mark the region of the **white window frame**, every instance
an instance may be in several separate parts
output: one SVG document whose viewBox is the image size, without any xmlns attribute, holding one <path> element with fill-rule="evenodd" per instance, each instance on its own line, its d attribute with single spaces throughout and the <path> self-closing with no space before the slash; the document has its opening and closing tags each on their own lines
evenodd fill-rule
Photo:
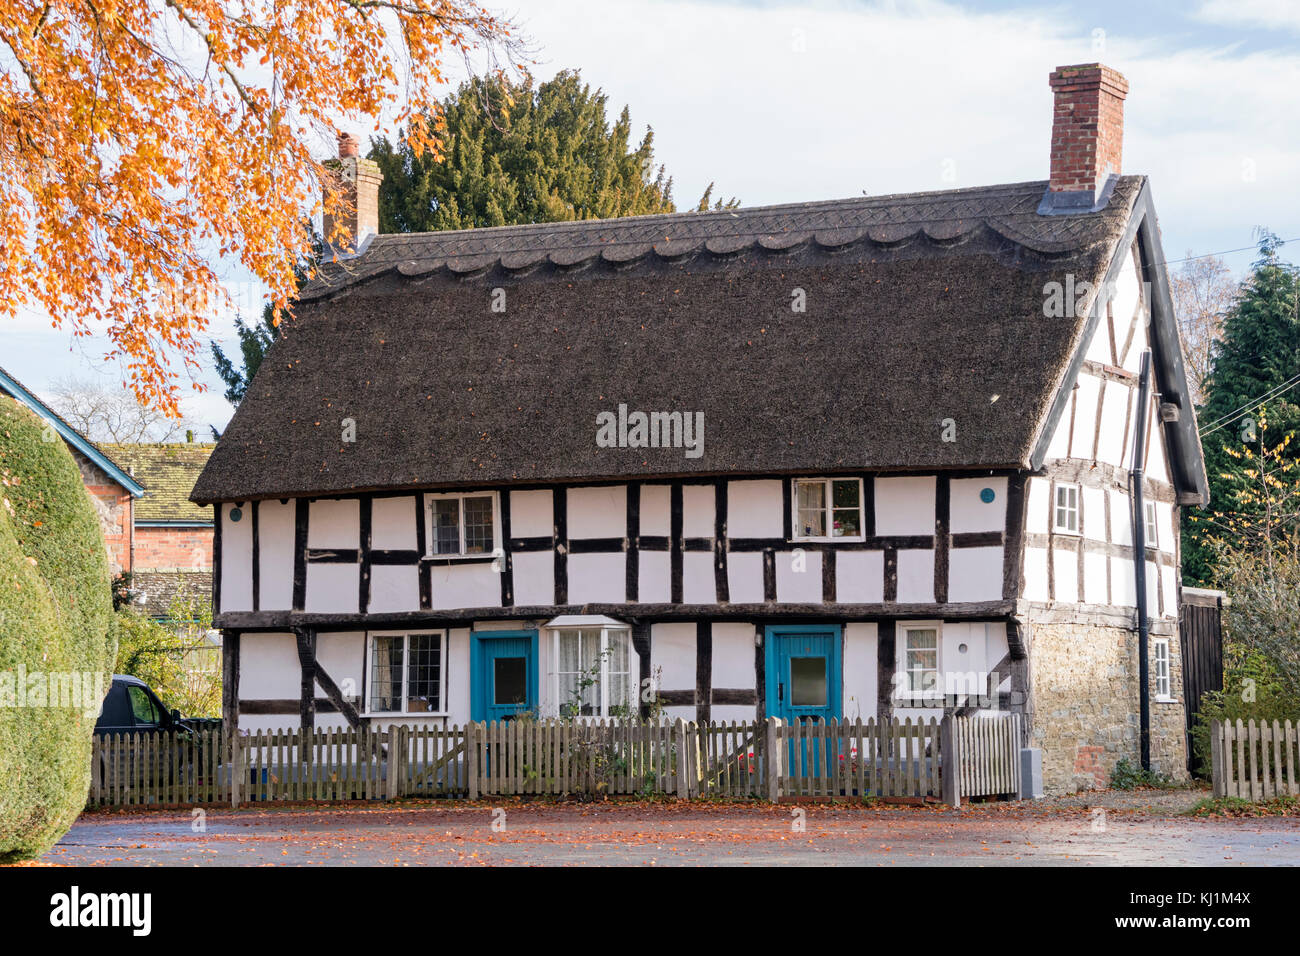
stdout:
<svg viewBox="0 0 1300 956">
<path fill-rule="evenodd" d="M 566 632 L 597 629 L 601 630 L 599 659 L 601 664 L 601 674 L 597 684 L 600 696 L 598 712 L 589 715 L 577 714 L 570 716 L 583 720 L 608 719 L 610 710 L 608 670 L 610 636 L 617 634 L 625 639 L 627 650 L 627 697 L 635 709 L 639 708 L 639 697 L 636 691 L 638 685 L 633 666 L 636 655 L 632 642 L 630 626 L 622 623 L 568 623 L 547 628 L 552 632 L 553 672 L 552 686 L 557 716 L 564 716 L 563 709 L 568 702 L 561 697 L 560 645 L 561 635 Z"/>
<path fill-rule="evenodd" d="M 1177 702 L 1173 695 L 1170 638 L 1152 638 L 1152 653 L 1153 673 L 1155 688 L 1155 699 L 1159 702 Z"/>
<path fill-rule="evenodd" d="M 425 717 L 446 717 L 450 715 L 447 697 L 449 684 L 447 675 L 449 642 L 447 629 L 400 629 L 393 630 L 367 631 L 364 645 L 364 697 L 361 703 L 361 716 L 398 716 L 410 718 Z M 409 637 L 422 635 L 436 635 L 440 637 L 439 699 L 440 709 L 436 711 L 378 711 L 369 709 L 373 687 L 372 670 L 373 657 L 372 650 L 374 637 L 403 637 L 402 693 L 400 699 L 405 703 L 409 698 L 408 692 L 410 652 Z"/>
<path fill-rule="evenodd" d="M 1053 483 L 1052 498 L 1052 527 L 1054 534 L 1081 535 L 1081 485 L 1072 483 Z M 1074 496 L 1073 509 L 1067 505 L 1064 509 L 1068 515 L 1073 513 L 1074 519 L 1074 527 L 1070 528 L 1068 524 L 1060 524 L 1060 513 L 1062 507 L 1059 501 L 1060 491 L 1072 490 Z"/>
<path fill-rule="evenodd" d="M 494 490 L 473 492 L 429 493 L 424 494 L 423 515 L 426 533 L 424 558 L 438 560 L 477 560 L 498 557 L 502 550 L 500 494 Z M 492 532 L 493 538 L 491 547 L 487 551 L 470 553 L 465 553 L 464 499 L 490 497 L 492 501 L 493 513 Z M 439 554 L 434 550 L 436 546 L 433 512 L 435 500 L 456 499 L 460 500 L 458 525 L 460 552 L 452 554 L 448 553 Z"/>
<path fill-rule="evenodd" d="M 1158 522 L 1158 512 L 1155 501 L 1147 500 L 1144 504 L 1144 530 L 1146 539 L 1144 543 L 1146 547 L 1159 549 Z"/>
<path fill-rule="evenodd" d="M 900 621 L 897 626 L 898 639 L 896 660 L 897 688 L 896 698 L 903 706 L 922 707 L 943 707 L 945 700 L 946 690 L 943 667 L 943 622 L 939 620 Z M 933 691 L 912 691 L 908 664 L 908 642 L 909 632 L 917 630 L 933 630 L 935 634 L 935 687 Z"/>
<path fill-rule="evenodd" d="M 865 491 L 862 478 L 846 477 L 813 477 L 791 478 L 791 541 L 820 542 L 861 542 L 865 540 L 866 518 Z M 824 514 L 828 531 L 833 528 L 833 485 L 834 481 L 852 481 L 857 483 L 858 489 L 859 534 L 838 536 L 831 534 L 820 536 L 808 536 L 800 534 L 799 507 L 799 484 L 823 483 L 825 491 Z"/>
</svg>

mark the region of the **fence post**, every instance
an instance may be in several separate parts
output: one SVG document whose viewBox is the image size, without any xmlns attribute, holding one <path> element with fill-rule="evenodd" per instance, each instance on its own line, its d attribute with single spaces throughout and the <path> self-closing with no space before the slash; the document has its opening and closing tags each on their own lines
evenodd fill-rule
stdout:
<svg viewBox="0 0 1300 956">
<path fill-rule="evenodd" d="M 679 717 L 673 723 L 672 735 L 677 755 L 676 796 L 680 799 L 689 799 L 690 795 L 689 776 L 690 763 L 687 757 L 687 742 L 686 725 L 683 719 Z"/>
<path fill-rule="evenodd" d="M 942 802 L 956 808 L 960 807 L 960 769 L 961 755 L 959 751 L 959 738 L 956 732 L 955 719 L 952 712 L 944 713 L 940 726 L 940 754 Z"/>
<path fill-rule="evenodd" d="M 781 795 L 780 786 L 785 756 L 784 751 L 780 744 L 779 728 L 783 725 L 780 718 L 770 717 L 766 720 L 765 733 L 765 749 L 766 789 L 768 801 L 777 803 Z"/>
<path fill-rule="evenodd" d="M 465 735 L 465 757 L 467 772 L 467 781 L 468 799 L 473 800 L 479 799 L 479 771 L 478 750 L 479 726 L 477 722 L 471 721 L 466 724 Z"/>
<path fill-rule="evenodd" d="M 1211 754 L 1213 795 L 1216 799 L 1223 797 L 1226 793 L 1223 760 L 1223 722 L 1214 719 L 1211 723 Z"/>
<path fill-rule="evenodd" d="M 398 748 L 399 728 L 395 725 L 390 725 L 386 735 L 387 741 L 387 750 L 385 756 L 385 777 L 384 800 L 389 801 L 394 799 L 396 795 L 396 785 L 398 769 Z"/>
<path fill-rule="evenodd" d="M 228 742 L 231 772 L 231 802 L 232 808 L 238 808 L 241 801 L 245 771 L 244 762 L 244 753 L 241 738 L 236 728 L 229 732 L 230 737 Z"/>
</svg>

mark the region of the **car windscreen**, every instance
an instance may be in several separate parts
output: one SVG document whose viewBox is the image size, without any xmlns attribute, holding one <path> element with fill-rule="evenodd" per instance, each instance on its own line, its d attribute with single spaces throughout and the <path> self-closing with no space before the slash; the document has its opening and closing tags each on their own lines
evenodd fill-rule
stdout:
<svg viewBox="0 0 1300 956">
<path fill-rule="evenodd" d="M 151 697 L 145 689 L 139 686 L 131 685 L 128 689 L 133 716 L 137 725 L 161 724 L 161 717 Z"/>
</svg>

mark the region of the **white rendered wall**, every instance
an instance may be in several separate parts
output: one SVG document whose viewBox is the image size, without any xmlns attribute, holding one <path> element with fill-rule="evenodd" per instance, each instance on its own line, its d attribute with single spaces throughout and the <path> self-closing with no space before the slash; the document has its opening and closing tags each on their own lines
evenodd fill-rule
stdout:
<svg viewBox="0 0 1300 956">
<path fill-rule="evenodd" d="M 742 480 L 728 482 L 727 535 L 733 538 L 780 538 L 784 532 L 783 497 L 782 482 L 778 480 Z"/>
<path fill-rule="evenodd" d="M 548 537 L 554 535 L 554 516 L 553 497 L 550 490 L 509 491 L 511 514 L 511 536 L 516 538 L 535 537 Z"/>
<path fill-rule="evenodd" d="M 567 488 L 567 530 L 569 538 L 620 538 L 626 536 L 627 512 L 627 488 L 623 485 Z"/>
<path fill-rule="evenodd" d="M 388 497 L 373 498 L 372 507 L 371 532 L 372 548 L 379 550 L 413 550 L 417 548 L 417 520 L 423 520 L 417 510 L 415 496 Z"/>
<path fill-rule="evenodd" d="M 877 535 L 933 535 L 935 527 L 935 497 L 936 479 L 932 476 L 883 478 L 875 479 L 875 526 Z"/>
<path fill-rule="evenodd" d="M 851 622 L 844 626 L 842 661 L 843 682 L 841 712 L 846 720 L 861 719 L 865 720 L 877 714 L 877 676 L 878 670 L 877 647 L 878 638 L 877 626 L 874 622 L 862 623 Z"/>
<path fill-rule="evenodd" d="M 222 503 L 219 507 L 221 518 L 221 584 L 220 607 L 222 611 L 252 610 L 252 536 L 251 503 L 245 502 L 237 506 L 230 503 Z M 229 515 L 236 506 L 241 513 L 240 521 L 232 521 Z"/>
<path fill-rule="evenodd" d="M 292 608 L 293 592 L 296 502 L 292 500 L 282 503 L 276 500 L 258 502 L 259 540 L 259 610 L 287 610 Z M 223 547 L 223 577 L 225 567 Z"/>
</svg>

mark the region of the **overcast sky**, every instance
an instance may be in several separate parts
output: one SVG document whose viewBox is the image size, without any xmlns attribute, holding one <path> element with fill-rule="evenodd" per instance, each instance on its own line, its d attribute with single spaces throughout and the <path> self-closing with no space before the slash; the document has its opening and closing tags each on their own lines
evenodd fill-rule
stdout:
<svg viewBox="0 0 1300 956">
<path fill-rule="evenodd" d="M 1131 88 L 1125 107 L 1124 172 L 1150 175 L 1168 260 L 1252 246 L 1257 225 L 1300 240 L 1300 8 L 1298 0 L 1139 0 L 1037 4 L 985 0 L 969 3 L 839 0 L 806 3 L 627 0 L 528 0 L 516 16 L 537 49 L 539 77 L 572 67 L 609 94 L 612 112 L 627 104 L 637 128 L 654 127 L 657 158 L 669 168 L 678 207 L 692 206 L 712 180 L 716 196 L 736 196 L 747 206 L 1046 179 L 1052 104 L 1047 75 L 1057 65 L 1101 60 L 1126 74 Z M 73 339 L 33 315 L 0 324 L 0 364 L 39 393 L 67 375 L 118 382 L 120 370 L 103 362 L 103 341 Z M 231 412 L 212 373 L 209 392 L 185 398 L 185 412 L 199 422 L 223 426 Z M 1224 256 L 1238 273 L 1254 258 L 1243 252 Z M 1285 258 L 1300 262 L 1300 241 L 1283 248 Z M 212 333 L 228 342 L 233 329 L 222 323 Z"/>
</svg>

